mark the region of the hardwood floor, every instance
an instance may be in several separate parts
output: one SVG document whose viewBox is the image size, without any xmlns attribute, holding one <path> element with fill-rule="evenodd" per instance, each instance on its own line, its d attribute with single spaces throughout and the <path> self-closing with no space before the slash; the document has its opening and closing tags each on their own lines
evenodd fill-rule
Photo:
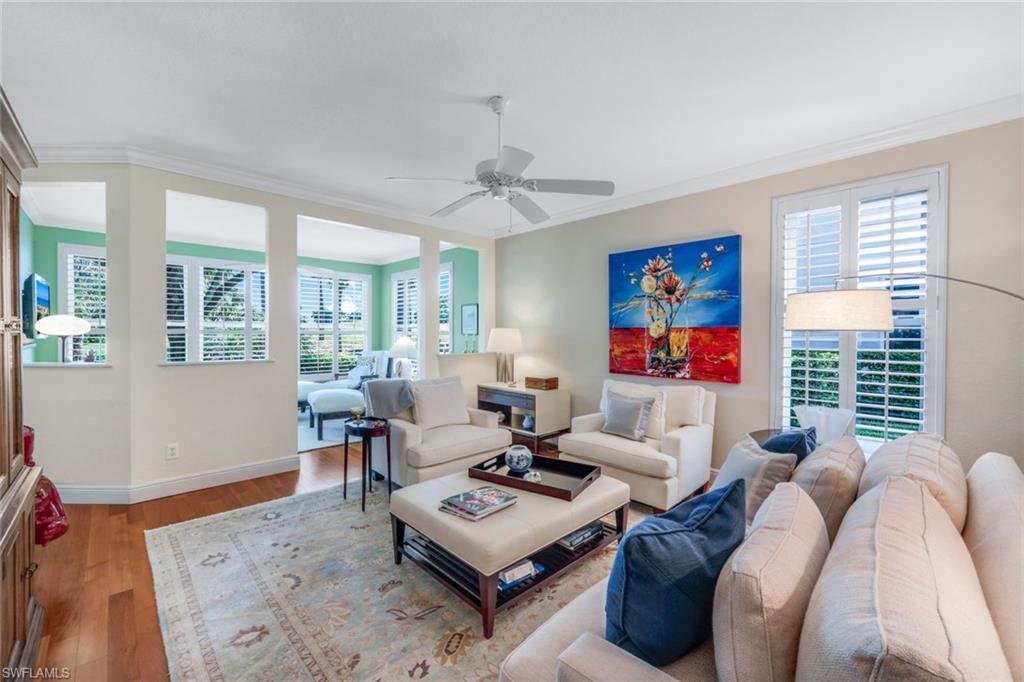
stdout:
<svg viewBox="0 0 1024 682">
<path fill-rule="evenodd" d="M 314 491 L 342 482 L 342 447 L 333 447 L 301 454 L 300 470 L 131 505 L 68 505 L 69 533 L 44 548 L 37 548 L 36 596 L 48 611 L 39 659 L 39 666 L 69 669 L 72 679 L 90 682 L 104 680 L 167 680 L 168 672 L 158 620 L 150 567 L 143 531 L 298 493 Z M 359 445 L 350 447 L 349 480 L 358 483 L 361 460 Z"/>
</svg>

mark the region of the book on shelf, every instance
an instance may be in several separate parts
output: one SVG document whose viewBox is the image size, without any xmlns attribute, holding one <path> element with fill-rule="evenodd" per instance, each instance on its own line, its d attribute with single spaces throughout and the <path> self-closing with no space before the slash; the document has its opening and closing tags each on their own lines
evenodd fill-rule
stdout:
<svg viewBox="0 0 1024 682">
<path fill-rule="evenodd" d="M 516 496 L 492 486 L 487 486 L 451 496 L 442 500 L 440 504 L 441 510 L 454 515 L 471 520 L 479 520 L 511 505 L 516 502 Z"/>
<path fill-rule="evenodd" d="M 570 550 L 574 550 L 587 543 L 587 542 L 603 533 L 604 525 L 602 521 L 596 521 L 565 536 L 557 541 L 560 546 Z"/>
<path fill-rule="evenodd" d="M 545 570 L 544 565 L 529 560 L 525 560 L 516 565 L 499 573 L 498 591 L 505 591 L 516 587 L 525 582 L 542 574 Z"/>
</svg>

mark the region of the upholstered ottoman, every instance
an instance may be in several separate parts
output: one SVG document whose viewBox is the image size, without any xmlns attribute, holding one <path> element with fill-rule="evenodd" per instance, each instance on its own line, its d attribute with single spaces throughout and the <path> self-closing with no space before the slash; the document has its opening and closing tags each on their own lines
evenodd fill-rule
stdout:
<svg viewBox="0 0 1024 682">
<path fill-rule="evenodd" d="M 323 390 L 327 387 L 318 382 L 298 380 L 297 385 L 297 406 L 300 412 L 304 413 L 309 409 L 308 396 L 313 392 L 319 390 Z M 309 425 L 311 429 L 314 425 L 314 415 L 310 409 Z"/>
<path fill-rule="evenodd" d="M 485 638 L 492 637 L 495 612 L 510 606 L 575 564 L 620 538 L 626 527 L 630 492 L 628 484 L 602 475 L 573 500 L 569 501 L 499 485 L 494 486 L 517 496 L 516 504 L 477 521 L 463 519 L 441 511 L 438 505 L 444 498 L 491 484 L 460 472 L 408 486 L 393 493 L 390 506 L 396 563 L 401 563 L 403 556 L 410 558 L 481 613 Z M 544 566 L 545 572 L 523 585 L 499 592 L 498 573 L 526 558 Z M 604 533 L 573 552 L 556 544 L 561 537 L 613 513 L 616 525 L 605 524 Z M 407 525 L 418 532 L 406 539 L 405 534 Z"/>
<path fill-rule="evenodd" d="M 315 416 L 316 420 L 318 440 L 323 440 L 323 424 L 325 420 L 344 418 L 351 415 L 352 408 L 365 408 L 365 401 L 361 391 L 353 389 L 324 389 L 314 391 L 308 394 L 307 400 L 311 409 L 311 415 Z"/>
</svg>

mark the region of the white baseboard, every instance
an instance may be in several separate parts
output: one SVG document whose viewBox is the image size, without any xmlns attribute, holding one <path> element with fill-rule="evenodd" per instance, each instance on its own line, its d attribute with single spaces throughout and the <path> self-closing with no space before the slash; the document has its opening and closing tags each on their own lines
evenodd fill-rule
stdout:
<svg viewBox="0 0 1024 682">
<path fill-rule="evenodd" d="M 163 479 L 133 486 L 123 485 L 98 486 L 94 485 L 80 485 L 56 482 L 56 485 L 63 501 L 68 504 L 130 504 L 275 474 L 298 469 L 300 460 L 297 454 L 292 456 L 223 468 L 205 472 Z"/>
</svg>

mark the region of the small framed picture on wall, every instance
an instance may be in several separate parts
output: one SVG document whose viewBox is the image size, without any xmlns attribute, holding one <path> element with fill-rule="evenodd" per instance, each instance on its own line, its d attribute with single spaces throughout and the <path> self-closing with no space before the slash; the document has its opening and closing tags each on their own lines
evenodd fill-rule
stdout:
<svg viewBox="0 0 1024 682">
<path fill-rule="evenodd" d="M 461 307 L 461 332 L 463 336 L 475 336 L 479 335 L 479 320 L 478 318 L 479 304 L 463 304 Z"/>
</svg>

